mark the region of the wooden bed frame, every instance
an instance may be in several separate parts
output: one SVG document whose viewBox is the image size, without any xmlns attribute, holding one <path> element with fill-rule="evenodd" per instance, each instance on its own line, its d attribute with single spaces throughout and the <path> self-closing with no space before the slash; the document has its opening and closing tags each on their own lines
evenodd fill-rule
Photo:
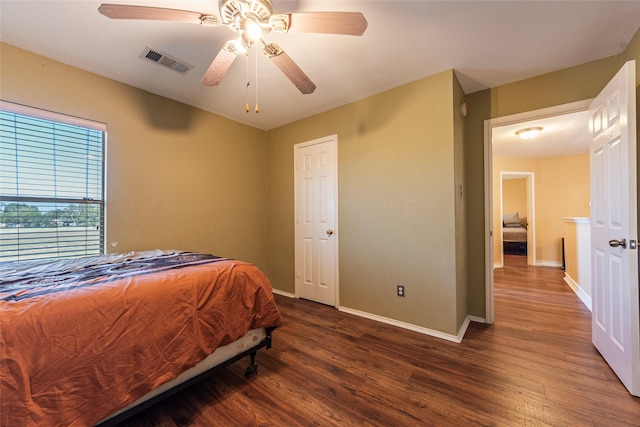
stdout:
<svg viewBox="0 0 640 427">
<path fill-rule="evenodd" d="M 505 254 L 520 255 L 527 255 L 527 242 L 503 241 L 503 250 Z"/>
</svg>

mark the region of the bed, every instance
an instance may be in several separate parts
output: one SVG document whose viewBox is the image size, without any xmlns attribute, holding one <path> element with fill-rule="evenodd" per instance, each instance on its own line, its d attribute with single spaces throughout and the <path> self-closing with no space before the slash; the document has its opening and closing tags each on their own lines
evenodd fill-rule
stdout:
<svg viewBox="0 0 640 427">
<path fill-rule="evenodd" d="M 512 254 L 527 255 L 527 217 L 520 218 L 518 212 L 503 215 L 502 228 L 504 253 Z"/>
<path fill-rule="evenodd" d="M 225 365 L 247 355 L 252 356 L 248 373 L 255 371 L 255 351 L 271 345 L 271 331 L 283 323 L 268 282 L 261 270 L 248 263 L 206 254 L 160 250 L 47 262 L 0 263 L 0 425 L 40 426 L 45 425 L 111 425 L 152 402 L 200 378 L 216 367 Z"/>
</svg>

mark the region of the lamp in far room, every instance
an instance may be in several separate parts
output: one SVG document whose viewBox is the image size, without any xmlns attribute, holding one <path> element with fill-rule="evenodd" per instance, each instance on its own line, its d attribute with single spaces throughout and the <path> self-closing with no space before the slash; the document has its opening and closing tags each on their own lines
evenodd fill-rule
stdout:
<svg viewBox="0 0 640 427">
<path fill-rule="evenodd" d="M 527 140 L 532 139 L 539 135 L 540 133 L 543 129 L 542 127 L 529 127 L 531 128 L 527 128 L 519 130 L 515 132 L 520 138 Z"/>
</svg>

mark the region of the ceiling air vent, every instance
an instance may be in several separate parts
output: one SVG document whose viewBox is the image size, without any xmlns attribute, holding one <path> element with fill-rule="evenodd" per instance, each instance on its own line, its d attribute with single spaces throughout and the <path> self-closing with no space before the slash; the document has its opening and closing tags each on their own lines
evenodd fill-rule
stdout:
<svg viewBox="0 0 640 427">
<path fill-rule="evenodd" d="M 180 73 L 185 75 L 193 66 L 187 63 L 176 58 L 151 48 L 147 47 L 139 57 L 153 62 Z"/>
</svg>

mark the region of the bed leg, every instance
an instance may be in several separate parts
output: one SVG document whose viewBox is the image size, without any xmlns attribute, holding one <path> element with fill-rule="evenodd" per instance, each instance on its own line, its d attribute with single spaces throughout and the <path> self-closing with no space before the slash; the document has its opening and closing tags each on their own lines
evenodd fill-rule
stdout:
<svg viewBox="0 0 640 427">
<path fill-rule="evenodd" d="M 270 349 L 272 345 L 272 336 L 271 338 L 272 331 L 276 328 L 267 328 L 266 331 L 265 343 L 265 347 L 268 349 Z"/>
<path fill-rule="evenodd" d="M 255 362 L 256 352 L 253 352 L 249 354 L 251 362 L 250 366 L 245 370 L 245 377 L 249 377 L 257 373 L 258 366 Z"/>
<path fill-rule="evenodd" d="M 249 377 L 257 373 L 258 366 L 255 362 L 255 358 L 257 353 L 257 350 L 249 353 L 251 363 L 249 367 L 246 368 L 245 373 L 245 377 Z M 267 349 L 271 348 L 272 343 L 272 339 L 271 334 L 275 328 L 266 327 L 266 335 L 264 339 L 261 343 L 260 348 L 264 347 Z"/>
</svg>

